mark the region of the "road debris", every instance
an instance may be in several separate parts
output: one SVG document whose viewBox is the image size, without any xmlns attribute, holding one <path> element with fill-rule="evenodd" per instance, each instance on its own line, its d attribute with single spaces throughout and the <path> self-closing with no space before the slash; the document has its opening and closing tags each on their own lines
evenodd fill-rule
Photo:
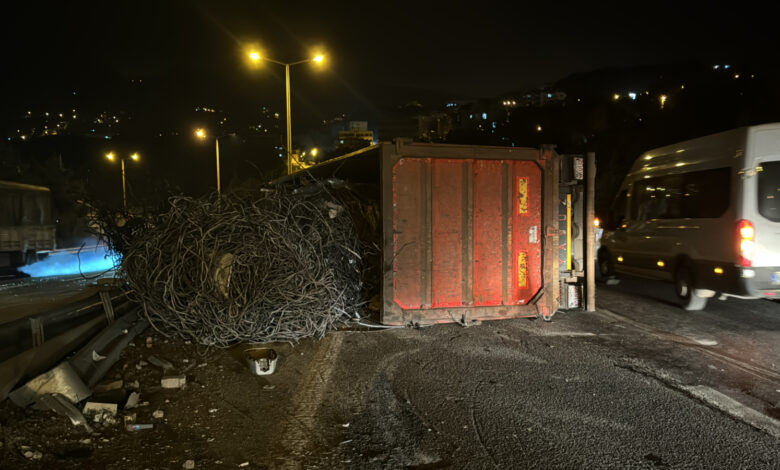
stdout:
<svg viewBox="0 0 780 470">
<path fill-rule="evenodd" d="M 173 364 L 166 360 L 158 358 L 153 355 L 149 355 L 147 358 L 151 364 L 161 368 L 165 371 L 174 369 Z"/>
<path fill-rule="evenodd" d="M 101 384 L 96 385 L 94 388 L 94 392 L 98 393 L 111 391 L 118 390 L 122 388 L 124 383 L 123 380 L 117 380 L 112 382 Z"/>
<path fill-rule="evenodd" d="M 184 387 L 186 384 L 186 376 L 181 375 L 179 376 L 164 376 L 161 380 L 161 387 L 168 389 L 176 389 Z"/>
<path fill-rule="evenodd" d="M 31 380 L 8 395 L 11 401 L 18 406 L 25 407 L 37 401 L 42 395 L 51 394 L 59 394 L 64 396 L 72 403 L 77 403 L 90 396 L 91 392 L 69 363 L 63 362 L 49 371 L 42 374 Z"/>
<path fill-rule="evenodd" d="M 140 398 L 140 394 L 138 392 L 132 391 L 134 392 L 131 392 L 126 401 L 124 407 L 124 409 L 132 409 L 137 407 L 139 403 Z"/>
<path fill-rule="evenodd" d="M 130 424 L 126 425 L 126 430 L 131 431 L 136 431 L 140 430 L 153 429 L 153 424 Z"/>
<path fill-rule="evenodd" d="M 152 415 L 154 419 L 162 419 L 164 416 L 164 411 L 157 409 L 159 410 L 155 410 Z"/>
<path fill-rule="evenodd" d="M 269 375 L 275 372 L 277 360 L 278 356 L 274 349 L 268 348 L 253 348 L 245 350 L 245 352 L 250 369 L 254 375 Z"/>
<path fill-rule="evenodd" d="M 84 405 L 83 412 L 86 415 L 91 415 L 97 413 L 105 414 L 116 415 L 118 409 L 118 405 L 114 403 L 105 403 L 93 402 L 89 401 Z"/>
<path fill-rule="evenodd" d="M 51 395 L 45 395 L 41 397 L 40 402 L 52 410 L 61 415 L 67 416 L 71 421 L 74 426 L 83 425 L 88 432 L 92 432 L 92 430 L 84 416 L 80 411 L 63 396 L 58 394 L 53 394 Z"/>
<path fill-rule="evenodd" d="M 195 461 L 193 460 L 187 460 L 183 463 L 182 467 L 187 470 L 191 470 L 195 468 Z"/>
</svg>

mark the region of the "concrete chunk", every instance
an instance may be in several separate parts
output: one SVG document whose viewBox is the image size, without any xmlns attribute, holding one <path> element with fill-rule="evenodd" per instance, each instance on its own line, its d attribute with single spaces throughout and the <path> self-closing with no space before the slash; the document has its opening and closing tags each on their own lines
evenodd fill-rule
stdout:
<svg viewBox="0 0 780 470">
<path fill-rule="evenodd" d="M 83 412 L 85 414 L 107 413 L 111 415 L 116 415 L 118 409 L 118 405 L 114 403 L 87 402 L 84 407 Z"/>
<path fill-rule="evenodd" d="M 170 389 L 182 388 L 186 383 L 186 376 L 182 375 L 177 376 L 164 376 L 161 380 L 161 385 L 163 388 Z"/>
</svg>

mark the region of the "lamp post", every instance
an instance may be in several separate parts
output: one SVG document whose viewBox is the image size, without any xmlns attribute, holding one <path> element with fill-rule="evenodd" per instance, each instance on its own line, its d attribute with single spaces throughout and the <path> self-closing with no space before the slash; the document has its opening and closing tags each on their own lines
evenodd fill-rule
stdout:
<svg viewBox="0 0 780 470">
<path fill-rule="evenodd" d="M 321 65 L 325 59 L 324 54 L 318 54 L 310 58 L 290 63 L 279 61 L 263 56 L 258 51 L 253 51 L 249 53 L 249 58 L 256 63 L 262 60 L 285 66 L 286 100 L 286 149 L 287 157 L 286 161 L 287 169 L 287 175 L 292 174 L 292 148 L 291 125 L 291 103 L 290 80 L 290 67 L 296 65 L 310 62 L 314 62 Z"/>
<path fill-rule="evenodd" d="M 221 196 L 221 188 L 220 167 L 219 150 L 219 146 L 218 137 L 215 137 L 215 143 L 216 165 L 216 179 L 218 196 Z M 195 136 L 203 141 L 207 136 L 205 129 L 200 128 L 195 131 Z"/>
<path fill-rule="evenodd" d="M 124 210 L 127 210 L 126 186 L 126 182 L 125 163 L 126 157 L 120 157 L 119 159 L 121 163 L 122 186 L 123 206 Z M 107 159 L 113 162 L 117 158 L 113 151 L 106 154 Z M 137 152 L 130 155 L 129 158 L 134 161 L 138 161 L 140 157 Z"/>
</svg>

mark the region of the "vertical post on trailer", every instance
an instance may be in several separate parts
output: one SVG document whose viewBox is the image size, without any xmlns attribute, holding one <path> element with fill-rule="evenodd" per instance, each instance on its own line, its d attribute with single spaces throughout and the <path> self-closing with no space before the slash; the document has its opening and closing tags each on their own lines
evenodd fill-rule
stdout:
<svg viewBox="0 0 780 470">
<path fill-rule="evenodd" d="M 595 311 L 595 287 L 595 228 L 594 224 L 595 214 L 595 182 L 596 174 L 595 153 L 588 152 L 586 158 L 586 200 L 585 229 L 585 239 L 586 247 L 585 251 L 586 263 L 586 299 L 587 305 L 586 310 L 590 312 Z"/>
</svg>

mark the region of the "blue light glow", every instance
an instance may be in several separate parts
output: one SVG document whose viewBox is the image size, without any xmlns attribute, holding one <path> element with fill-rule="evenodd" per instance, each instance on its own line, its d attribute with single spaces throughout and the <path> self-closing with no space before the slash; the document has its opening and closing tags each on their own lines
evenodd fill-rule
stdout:
<svg viewBox="0 0 780 470">
<path fill-rule="evenodd" d="M 88 244 L 78 254 L 78 249 L 58 251 L 53 252 L 45 259 L 26 266 L 20 267 L 19 270 L 33 277 L 41 277 L 91 273 L 108 271 L 119 264 L 119 257 L 108 251 L 106 247 L 102 245 L 96 248 L 94 241 Z"/>
<path fill-rule="evenodd" d="M 487 120 L 487 113 L 482 112 L 484 113 L 482 113 L 482 118 L 483 120 Z"/>
</svg>

